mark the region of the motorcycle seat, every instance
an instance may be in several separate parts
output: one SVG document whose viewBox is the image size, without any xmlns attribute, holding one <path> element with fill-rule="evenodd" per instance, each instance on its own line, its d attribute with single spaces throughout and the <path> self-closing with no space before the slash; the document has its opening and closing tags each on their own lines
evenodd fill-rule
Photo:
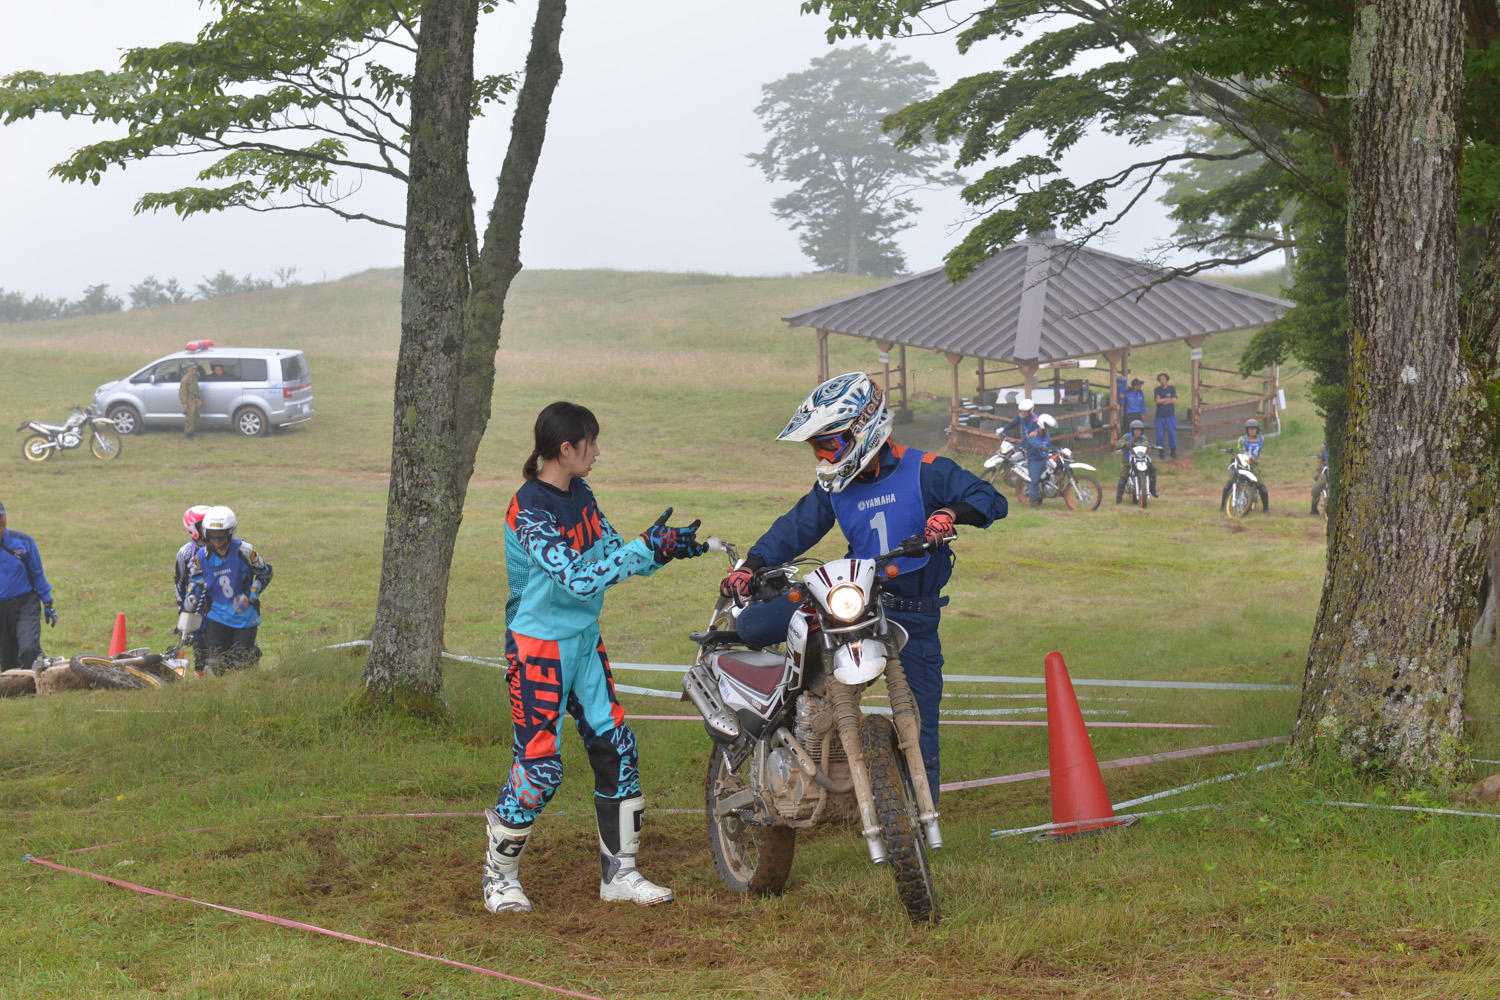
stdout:
<svg viewBox="0 0 1500 1000">
<path fill-rule="evenodd" d="M 39 421 L 34 424 L 43 431 L 56 433 L 71 429 L 67 424 L 54 424 L 39 422 Z"/>
<path fill-rule="evenodd" d="M 728 650 L 717 655 L 715 662 L 719 670 L 764 695 L 770 695 L 775 692 L 781 681 L 784 673 L 785 659 L 781 654 L 747 650 Z"/>
</svg>

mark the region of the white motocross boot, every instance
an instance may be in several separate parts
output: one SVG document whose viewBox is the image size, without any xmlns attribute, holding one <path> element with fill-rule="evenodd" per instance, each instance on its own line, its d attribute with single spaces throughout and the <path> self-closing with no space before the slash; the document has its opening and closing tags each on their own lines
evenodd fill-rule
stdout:
<svg viewBox="0 0 1500 1000">
<path fill-rule="evenodd" d="M 607 901 L 629 901 L 645 906 L 670 902 L 676 899 L 671 889 L 654 884 L 637 871 L 636 864 L 644 804 L 642 795 L 618 801 L 595 799 L 599 830 L 601 867 L 600 899 Z"/>
<path fill-rule="evenodd" d="M 530 912 L 533 905 L 522 889 L 519 879 L 520 860 L 531 831 L 530 825 L 518 828 L 508 827 L 491 807 L 486 810 L 488 845 L 481 883 L 485 907 L 490 912 Z"/>
</svg>

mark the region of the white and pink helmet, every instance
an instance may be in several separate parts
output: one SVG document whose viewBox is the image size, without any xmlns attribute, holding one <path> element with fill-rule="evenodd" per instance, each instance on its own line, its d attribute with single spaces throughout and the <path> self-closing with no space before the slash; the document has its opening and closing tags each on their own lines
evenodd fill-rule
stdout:
<svg viewBox="0 0 1500 1000">
<path fill-rule="evenodd" d="M 194 505 L 184 512 L 182 522 L 191 539 L 196 542 L 201 542 L 201 524 L 206 514 L 211 508 L 207 505 Z"/>
</svg>

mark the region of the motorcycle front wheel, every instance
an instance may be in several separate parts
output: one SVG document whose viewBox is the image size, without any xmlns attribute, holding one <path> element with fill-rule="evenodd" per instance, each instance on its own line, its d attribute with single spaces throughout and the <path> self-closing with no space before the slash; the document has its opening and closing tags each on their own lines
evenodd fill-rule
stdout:
<svg viewBox="0 0 1500 1000">
<path fill-rule="evenodd" d="M 112 460 L 118 457 L 122 450 L 122 440 L 116 431 L 101 427 L 93 429 L 90 444 L 90 449 L 95 458 L 106 461 Z"/>
<path fill-rule="evenodd" d="M 710 849 L 720 881 L 732 891 L 760 896 L 779 895 L 785 887 L 795 852 L 796 828 L 751 824 L 734 812 L 721 812 L 719 804 L 744 788 L 743 782 L 729 767 L 722 749 L 716 745 L 711 752 L 706 782 L 706 817 Z"/>
<path fill-rule="evenodd" d="M 1243 518 L 1250 512 L 1253 502 L 1252 492 L 1241 484 L 1236 483 L 1232 489 L 1226 509 L 1228 516 L 1235 518 Z"/>
<path fill-rule="evenodd" d="M 1064 490 L 1064 499 L 1071 510 L 1096 510 L 1100 504 L 1102 499 L 1102 487 L 1096 478 L 1083 475 L 1075 475 Z"/>
<path fill-rule="evenodd" d="M 1142 478 L 1138 478 L 1136 484 L 1136 500 L 1143 509 L 1147 508 L 1149 495 L 1149 483 Z"/>
<path fill-rule="evenodd" d="M 29 461 L 36 462 L 43 462 L 49 459 L 57 449 L 49 446 L 49 440 L 45 435 L 33 434 L 28 436 L 23 440 L 22 447 L 23 456 Z"/>
<path fill-rule="evenodd" d="M 919 814 L 910 772 L 892 721 L 884 716 L 866 716 L 861 724 L 860 741 L 870 779 L 873 800 L 889 865 L 895 878 L 898 895 L 912 922 L 939 922 L 939 915 L 925 834 L 918 819 Z"/>
</svg>

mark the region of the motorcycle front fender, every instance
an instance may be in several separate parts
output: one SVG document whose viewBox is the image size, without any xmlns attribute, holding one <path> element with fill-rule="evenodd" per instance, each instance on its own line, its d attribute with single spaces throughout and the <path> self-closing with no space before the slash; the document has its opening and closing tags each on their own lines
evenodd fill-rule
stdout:
<svg viewBox="0 0 1500 1000">
<path fill-rule="evenodd" d="M 1070 469 L 1080 469 L 1090 471 L 1096 471 L 1095 467 L 1089 464 L 1078 462 L 1074 462 L 1069 464 Z"/>
<path fill-rule="evenodd" d="M 983 466 L 985 469 L 993 468 L 1000 464 L 1003 460 L 1002 456 L 998 453 L 995 453 L 984 461 Z"/>
<path fill-rule="evenodd" d="M 1255 474 L 1247 471 L 1241 470 L 1239 473 L 1240 476 L 1253 483 L 1258 483 L 1258 479 Z"/>
<path fill-rule="evenodd" d="M 94 418 L 92 422 L 93 426 L 100 427 L 111 430 L 117 430 L 114 420 L 110 418 Z"/>
</svg>

